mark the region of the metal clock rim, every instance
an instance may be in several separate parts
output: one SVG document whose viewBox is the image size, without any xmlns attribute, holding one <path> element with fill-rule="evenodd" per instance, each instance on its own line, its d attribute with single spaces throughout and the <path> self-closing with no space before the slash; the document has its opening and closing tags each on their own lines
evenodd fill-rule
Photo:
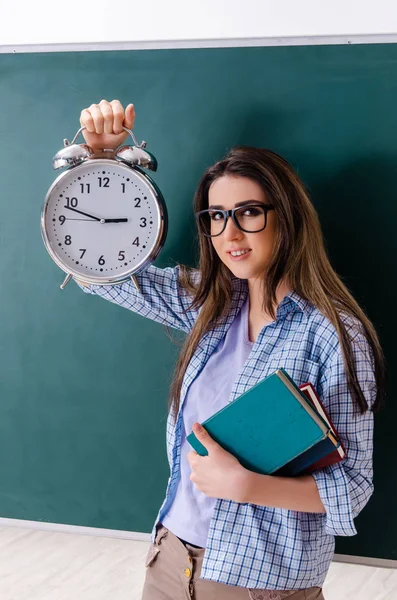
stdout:
<svg viewBox="0 0 397 600">
<path fill-rule="evenodd" d="M 41 211 L 40 226 L 42 239 L 47 251 L 55 263 L 65 274 L 69 275 L 78 280 L 89 284 L 105 286 L 124 282 L 129 280 L 134 276 L 145 270 L 155 260 L 162 248 L 166 238 L 168 226 L 168 216 L 165 201 L 161 192 L 156 184 L 148 174 L 144 173 L 137 167 L 129 167 L 118 162 L 115 162 L 119 167 L 130 171 L 134 171 L 142 181 L 149 186 L 157 202 L 159 213 L 159 224 L 156 242 L 151 251 L 144 260 L 129 271 L 121 276 L 117 276 L 102 278 L 88 275 L 84 275 L 71 268 L 67 268 L 61 261 L 55 253 L 49 241 L 45 225 L 45 221 L 46 211 L 50 197 L 54 189 L 65 176 L 71 171 L 76 172 L 83 168 L 87 168 L 87 161 L 81 165 L 70 167 L 60 174 L 53 182 L 47 192 Z M 111 159 L 101 158 L 96 159 L 92 159 L 92 163 L 96 162 L 114 167 L 115 161 Z"/>
</svg>

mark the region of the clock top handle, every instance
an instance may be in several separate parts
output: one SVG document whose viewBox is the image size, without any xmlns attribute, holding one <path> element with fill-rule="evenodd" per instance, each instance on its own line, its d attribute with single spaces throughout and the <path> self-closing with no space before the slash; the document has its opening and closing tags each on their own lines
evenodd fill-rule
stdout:
<svg viewBox="0 0 397 600">
<path fill-rule="evenodd" d="M 135 146 L 139 148 L 145 148 L 147 144 L 144 140 L 139 145 L 132 131 L 126 127 L 122 126 L 125 131 L 129 134 L 133 141 Z M 66 139 L 64 139 L 64 143 L 65 147 L 71 145 L 73 145 L 76 141 L 81 132 L 87 127 L 83 126 L 78 129 L 78 130 L 73 139 L 71 143 Z"/>
</svg>

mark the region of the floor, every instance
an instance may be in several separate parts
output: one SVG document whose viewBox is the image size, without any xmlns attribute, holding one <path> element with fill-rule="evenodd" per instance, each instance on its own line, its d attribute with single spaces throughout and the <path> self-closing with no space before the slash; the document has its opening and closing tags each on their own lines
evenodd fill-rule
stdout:
<svg viewBox="0 0 397 600">
<path fill-rule="evenodd" d="M 26 529 L 14 527 L 0 527 L 0 600 L 139 600 L 144 579 L 145 571 L 144 563 L 148 547 L 148 542 L 137 541 Z M 325 600 L 397 600 L 397 570 L 339 563 L 334 562 L 331 566 L 324 588 Z"/>
</svg>

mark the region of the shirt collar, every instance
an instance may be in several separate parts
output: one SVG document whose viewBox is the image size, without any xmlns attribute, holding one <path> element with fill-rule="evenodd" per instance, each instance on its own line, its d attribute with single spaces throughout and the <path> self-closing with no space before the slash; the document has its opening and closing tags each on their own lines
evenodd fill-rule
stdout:
<svg viewBox="0 0 397 600">
<path fill-rule="evenodd" d="M 307 314 L 309 312 L 312 305 L 311 303 L 300 296 L 295 290 L 291 290 L 282 300 L 278 306 L 277 311 L 277 319 L 285 316 L 291 312 L 299 311 Z"/>
<path fill-rule="evenodd" d="M 277 319 L 285 316 L 289 313 L 299 311 L 308 314 L 313 306 L 309 301 L 301 297 L 295 290 L 291 290 L 282 300 L 278 306 L 276 313 Z M 247 280 L 234 277 L 232 279 L 234 288 L 238 293 L 237 309 L 239 309 L 243 303 L 247 298 L 249 293 Z"/>
</svg>

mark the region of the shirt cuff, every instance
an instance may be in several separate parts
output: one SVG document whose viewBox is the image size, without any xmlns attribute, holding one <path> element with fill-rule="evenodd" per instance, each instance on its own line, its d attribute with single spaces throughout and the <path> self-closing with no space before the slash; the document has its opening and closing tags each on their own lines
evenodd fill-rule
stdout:
<svg viewBox="0 0 397 600">
<path fill-rule="evenodd" d="M 80 289 L 84 292 L 88 294 L 94 294 L 95 292 L 96 285 L 90 284 L 83 285 L 77 280 L 73 278 L 73 279 Z"/>
<path fill-rule="evenodd" d="M 353 518 L 351 502 L 348 483 L 345 471 L 341 464 L 335 464 L 311 473 L 316 483 L 320 497 L 326 511 L 326 515 L 325 530 L 326 534 L 336 536 L 352 536 L 357 534 Z"/>
</svg>

